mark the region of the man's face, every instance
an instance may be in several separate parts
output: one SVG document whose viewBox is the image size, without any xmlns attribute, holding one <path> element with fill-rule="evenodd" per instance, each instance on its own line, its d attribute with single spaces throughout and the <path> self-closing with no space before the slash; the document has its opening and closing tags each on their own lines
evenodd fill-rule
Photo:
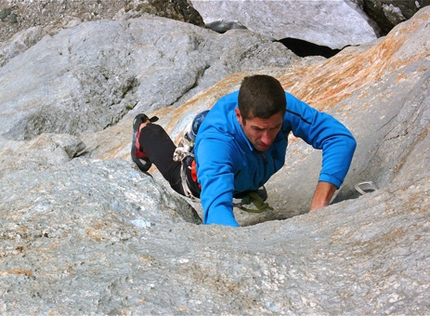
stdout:
<svg viewBox="0 0 430 316">
<path fill-rule="evenodd" d="M 244 121 L 238 108 L 236 108 L 236 116 L 247 138 L 257 151 L 263 152 L 269 149 L 269 148 L 273 143 L 276 136 L 280 130 L 282 126 L 283 121 L 283 117 L 282 113 L 278 113 L 266 119 L 255 117 Z"/>
</svg>

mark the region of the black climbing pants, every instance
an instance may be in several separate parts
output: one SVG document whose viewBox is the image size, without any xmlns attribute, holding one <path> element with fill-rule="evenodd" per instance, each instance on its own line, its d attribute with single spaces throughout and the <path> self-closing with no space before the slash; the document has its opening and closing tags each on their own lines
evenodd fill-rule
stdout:
<svg viewBox="0 0 430 316">
<path fill-rule="evenodd" d="M 181 178 L 181 171 L 182 163 L 178 161 L 173 161 L 173 155 L 176 147 L 170 137 L 160 125 L 149 123 L 141 130 L 139 141 L 141 147 L 147 154 L 150 161 L 155 165 L 162 175 L 169 183 L 173 190 L 182 195 L 185 195 Z"/>
</svg>

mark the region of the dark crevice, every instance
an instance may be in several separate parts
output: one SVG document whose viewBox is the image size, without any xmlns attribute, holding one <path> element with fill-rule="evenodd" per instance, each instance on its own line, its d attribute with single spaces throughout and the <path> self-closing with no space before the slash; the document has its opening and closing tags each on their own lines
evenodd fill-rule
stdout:
<svg viewBox="0 0 430 316">
<path fill-rule="evenodd" d="M 285 38 L 278 41 L 289 49 L 299 57 L 316 56 L 322 56 L 328 58 L 332 57 L 338 53 L 341 49 L 332 49 L 326 46 L 322 46 L 302 40 L 294 38 Z"/>
</svg>

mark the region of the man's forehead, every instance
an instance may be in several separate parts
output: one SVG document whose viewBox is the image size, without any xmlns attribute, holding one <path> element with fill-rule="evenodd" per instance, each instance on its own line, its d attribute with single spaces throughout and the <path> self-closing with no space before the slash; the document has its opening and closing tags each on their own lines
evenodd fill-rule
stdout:
<svg viewBox="0 0 430 316">
<path fill-rule="evenodd" d="M 249 125 L 254 127 L 265 128 L 271 128 L 278 127 L 283 124 L 282 123 L 283 121 L 282 116 L 272 116 L 272 117 L 265 119 L 256 117 L 246 120 Z"/>
</svg>

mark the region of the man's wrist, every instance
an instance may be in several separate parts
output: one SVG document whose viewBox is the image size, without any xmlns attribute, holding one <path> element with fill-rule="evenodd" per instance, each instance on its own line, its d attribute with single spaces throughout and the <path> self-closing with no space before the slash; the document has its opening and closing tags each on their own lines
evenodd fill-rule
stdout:
<svg viewBox="0 0 430 316">
<path fill-rule="evenodd" d="M 326 182 L 320 181 L 322 182 L 318 182 L 318 183 L 313 196 L 310 209 L 311 211 L 322 208 L 328 205 L 329 205 L 330 202 L 337 188 L 336 186 L 328 182 Z"/>
</svg>

